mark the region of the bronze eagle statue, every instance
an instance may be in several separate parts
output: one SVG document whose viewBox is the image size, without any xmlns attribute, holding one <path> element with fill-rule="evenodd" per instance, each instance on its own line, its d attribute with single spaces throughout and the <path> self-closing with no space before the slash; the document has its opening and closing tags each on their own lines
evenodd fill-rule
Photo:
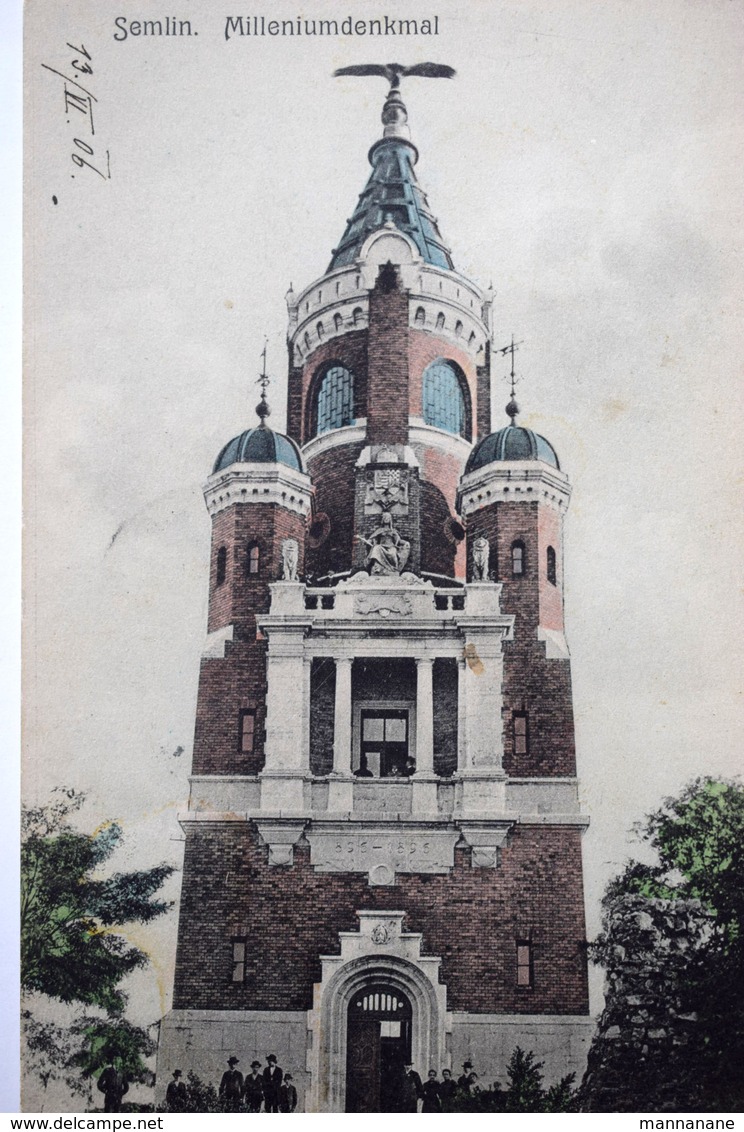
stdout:
<svg viewBox="0 0 744 1132">
<path fill-rule="evenodd" d="M 429 62 L 425 62 L 408 67 L 395 63 L 385 65 L 379 64 L 364 64 L 347 66 L 334 71 L 334 77 L 350 75 L 357 76 L 383 76 L 389 81 L 391 90 L 399 89 L 401 78 L 411 76 L 435 78 L 453 78 L 457 72 L 451 66 Z"/>
</svg>

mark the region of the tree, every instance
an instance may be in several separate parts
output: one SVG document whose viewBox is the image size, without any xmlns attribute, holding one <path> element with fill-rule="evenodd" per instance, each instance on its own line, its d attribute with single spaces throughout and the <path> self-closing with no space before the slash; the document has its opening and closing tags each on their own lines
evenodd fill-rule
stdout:
<svg viewBox="0 0 744 1132">
<path fill-rule="evenodd" d="M 43 1021 L 28 1008 L 23 1010 L 23 1028 L 28 1057 L 26 1067 L 46 1088 L 51 1080 L 64 1083 L 73 1093 L 89 1092 L 91 1078 L 113 1057 L 120 1069 L 132 1080 L 150 1083 L 152 1076 L 144 1061 L 156 1048 L 146 1031 L 132 1025 L 124 1016 L 127 998 L 120 984 L 127 974 L 148 962 L 147 956 L 114 930 L 132 922 L 147 922 L 166 911 L 170 905 L 154 896 L 174 867 L 163 863 L 148 870 L 99 876 L 122 839 L 119 825 L 109 821 L 91 833 L 80 833 L 68 820 L 83 805 L 85 794 L 57 789 L 48 805 L 22 811 L 21 888 L 21 980 L 23 990 L 63 1003 L 102 1010 L 103 1016 L 84 1014 L 65 1027 L 50 1019 L 45 1008 Z"/>
<path fill-rule="evenodd" d="M 52 804 L 22 812 L 21 887 L 21 978 L 23 990 L 42 993 L 67 1003 L 76 1002 L 117 1013 L 123 1009 L 126 999 L 118 985 L 129 972 L 147 963 L 147 956 L 111 929 L 133 922 L 147 922 L 166 911 L 169 905 L 153 896 L 174 868 L 164 863 L 148 870 L 116 874 L 101 880 L 96 874 L 107 862 L 121 841 L 121 828 L 115 823 L 106 823 L 92 833 L 79 833 L 68 823 L 69 816 L 80 808 L 85 796 L 72 791 L 57 791 Z"/>
<path fill-rule="evenodd" d="M 606 1003 L 590 1053 L 581 1092 L 581 1108 L 592 1111 L 688 1110 L 693 1111 L 740 1111 L 744 1097 L 744 788 L 738 783 L 699 778 L 684 789 L 678 797 L 669 799 L 636 828 L 637 835 L 657 853 L 654 864 L 633 861 L 609 885 L 603 901 L 603 930 L 590 953 L 606 969 Z"/>
<path fill-rule="evenodd" d="M 473 1095 L 456 1098 L 451 1106 L 453 1111 L 488 1112 L 567 1112 L 576 1110 L 576 1093 L 573 1087 L 575 1073 L 569 1074 L 547 1090 L 543 1088 L 543 1062 L 536 1061 L 534 1053 L 530 1051 L 525 1052 L 517 1045 L 511 1056 L 506 1069 L 508 1086 L 505 1091 L 495 1082 L 492 1088 Z"/>
</svg>

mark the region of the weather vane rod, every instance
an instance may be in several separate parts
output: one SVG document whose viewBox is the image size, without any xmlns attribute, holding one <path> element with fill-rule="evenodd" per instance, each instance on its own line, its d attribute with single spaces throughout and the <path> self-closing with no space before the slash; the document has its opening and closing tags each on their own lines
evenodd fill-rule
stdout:
<svg viewBox="0 0 744 1132">
<path fill-rule="evenodd" d="M 506 407 L 506 412 L 510 419 L 510 423 L 514 426 L 516 417 L 520 411 L 515 396 L 515 387 L 520 381 L 515 376 L 515 352 L 523 343 L 523 341 L 515 342 L 512 333 L 511 343 L 505 347 L 499 348 L 497 352 L 504 356 L 511 354 L 511 368 L 510 375 L 504 379 L 510 381 L 511 385 L 511 393 L 510 400 Z"/>
<path fill-rule="evenodd" d="M 257 379 L 257 384 L 261 385 L 261 398 L 259 403 L 256 407 L 256 412 L 260 419 L 260 427 L 265 427 L 265 420 L 270 414 L 270 409 L 267 402 L 266 390 L 270 383 L 271 379 L 266 371 L 267 349 L 267 344 L 268 340 L 266 338 L 261 356 L 262 360 L 262 367 L 260 375 Z"/>
</svg>

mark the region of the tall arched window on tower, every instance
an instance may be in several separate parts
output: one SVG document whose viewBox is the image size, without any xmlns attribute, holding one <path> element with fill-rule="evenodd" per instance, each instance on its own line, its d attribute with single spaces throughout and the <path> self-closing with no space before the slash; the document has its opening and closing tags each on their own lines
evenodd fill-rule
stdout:
<svg viewBox="0 0 744 1132">
<path fill-rule="evenodd" d="M 557 585 L 556 559 L 556 554 L 555 550 L 552 546 L 548 546 L 546 554 L 546 569 L 548 581 L 554 585 Z"/>
<path fill-rule="evenodd" d="M 425 423 L 458 435 L 467 436 L 467 419 L 466 404 L 463 383 L 457 370 L 453 364 L 442 359 L 437 359 L 428 366 L 423 375 L 423 412 Z"/>
<path fill-rule="evenodd" d="M 317 434 L 352 424 L 354 420 L 354 375 L 349 369 L 337 364 L 333 364 L 325 370 L 318 388 L 316 406 Z"/>
<path fill-rule="evenodd" d="M 520 540 L 516 540 L 512 545 L 511 549 L 512 563 L 512 574 L 513 578 L 520 578 L 524 576 L 526 571 L 526 556 L 524 543 Z"/>
<path fill-rule="evenodd" d="M 247 547 L 246 558 L 246 571 L 248 575 L 258 575 L 260 568 L 260 548 L 255 542 Z"/>
<path fill-rule="evenodd" d="M 215 583 L 217 587 L 223 585 L 226 579 L 227 547 L 223 546 L 218 549 L 216 559 L 216 574 Z"/>
</svg>

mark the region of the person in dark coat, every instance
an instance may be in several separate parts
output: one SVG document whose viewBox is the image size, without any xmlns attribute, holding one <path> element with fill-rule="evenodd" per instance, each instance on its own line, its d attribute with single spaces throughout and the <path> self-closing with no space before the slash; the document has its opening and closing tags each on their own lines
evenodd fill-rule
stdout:
<svg viewBox="0 0 744 1132">
<path fill-rule="evenodd" d="M 128 1091 L 129 1085 L 123 1073 L 116 1069 L 113 1056 L 111 1056 L 107 1066 L 103 1071 L 97 1083 L 98 1090 L 104 1093 L 105 1098 L 104 1111 L 108 1113 L 120 1112 L 122 1098 Z"/>
<path fill-rule="evenodd" d="M 411 1064 L 406 1064 L 401 1090 L 401 1111 L 412 1112 L 418 1112 L 418 1100 L 424 1094 L 420 1077 Z"/>
<path fill-rule="evenodd" d="M 165 1101 L 167 1110 L 171 1112 L 181 1112 L 185 1111 L 188 1099 L 188 1095 L 185 1083 L 180 1080 L 183 1072 L 179 1069 L 173 1070 L 173 1079 L 167 1086 Z"/>
<path fill-rule="evenodd" d="M 264 1104 L 264 1111 L 277 1113 L 279 1109 L 279 1092 L 283 1077 L 283 1070 L 278 1066 L 276 1055 L 271 1054 L 266 1057 L 267 1065 L 263 1072 Z"/>
<path fill-rule="evenodd" d="M 283 1081 L 280 1087 L 279 1098 L 279 1112 L 290 1113 L 295 1111 L 297 1107 L 298 1099 L 297 1091 L 293 1084 L 292 1073 L 286 1073 Z"/>
<path fill-rule="evenodd" d="M 228 1059 L 229 1069 L 223 1074 L 219 1089 L 219 1096 L 228 1102 L 231 1109 L 238 1109 L 243 1095 L 243 1077 L 241 1072 L 234 1067 L 239 1064 L 239 1059 L 233 1056 Z"/>
<path fill-rule="evenodd" d="M 455 1081 L 453 1080 L 451 1070 L 447 1069 L 442 1069 L 442 1080 L 439 1087 L 440 1098 L 442 1107 L 442 1111 L 451 1111 L 451 1103 L 453 1098 L 457 1091 L 457 1086 Z"/>
<path fill-rule="evenodd" d="M 442 1111 L 441 1094 L 440 1096 L 441 1085 L 437 1078 L 436 1070 L 431 1069 L 428 1074 L 427 1080 L 423 1085 L 422 1092 L 423 1098 L 422 1113 L 433 1113 Z"/>
<path fill-rule="evenodd" d="M 244 1098 L 246 1106 L 249 1112 L 259 1113 L 264 1096 L 263 1078 L 261 1074 L 261 1062 L 256 1060 L 251 1063 L 251 1073 L 245 1077 L 244 1086 Z"/>
<path fill-rule="evenodd" d="M 473 1066 L 472 1061 L 466 1061 L 463 1065 L 463 1072 L 458 1079 L 457 1084 L 459 1089 L 465 1093 L 469 1093 L 469 1079 Z"/>
</svg>

